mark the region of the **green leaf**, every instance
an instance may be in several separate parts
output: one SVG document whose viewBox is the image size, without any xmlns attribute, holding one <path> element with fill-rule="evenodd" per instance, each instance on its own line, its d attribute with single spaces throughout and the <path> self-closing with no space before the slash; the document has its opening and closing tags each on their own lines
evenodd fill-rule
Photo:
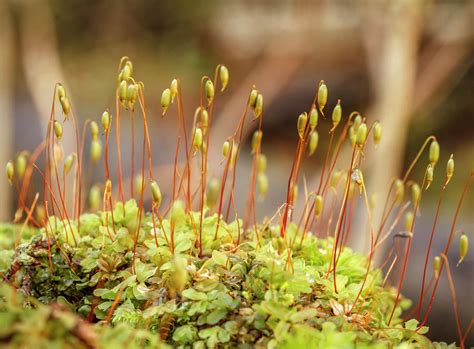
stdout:
<svg viewBox="0 0 474 349">
<path fill-rule="evenodd" d="M 198 301 L 207 300 L 207 296 L 205 293 L 201 292 L 199 292 L 191 288 L 189 289 L 187 289 L 182 292 L 182 296 L 186 298 L 191 300 Z"/>
<path fill-rule="evenodd" d="M 213 311 L 209 314 L 208 314 L 206 319 L 207 324 L 211 325 L 215 325 L 216 324 L 220 321 L 225 318 L 227 314 L 227 310 L 225 309 L 220 308 Z"/>
</svg>

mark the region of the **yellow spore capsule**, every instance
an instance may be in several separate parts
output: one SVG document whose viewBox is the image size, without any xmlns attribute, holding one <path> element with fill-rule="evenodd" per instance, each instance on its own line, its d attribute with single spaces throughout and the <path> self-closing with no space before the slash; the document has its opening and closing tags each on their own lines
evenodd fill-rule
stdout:
<svg viewBox="0 0 474 349">
<path fill-rule="evenodd" d="M 374 126 L 373 132 L 373 136 L 374 144 L 376 145 L 380 144 L 380 143 L 382 136 L 382 124 L 379 122 L 377 122 Z"/>
<path fill-rule="evenodd" d="M 332 118 L 333 128 L 337 127 L 337 126 L 340 122 L 342 118 L 342 108 L 340 102 L 340 100 L 339 99 L 336 105 L 333 110 L 332 114 Z"/>
<path fill-rule="evenodd" d="M 317 217 L 318 219 L 321 214 L 323 209 L 323 204 L 324 200 L 322 196 L 323 195 L 317 195 L 315 198 L 315 215 L 316 219 Z"/>
<path fill-rule="evenodd" d="M 91 161 L 96 164 L 99 160 L 102 154 L 102 145 L 99 139 L 93 139 L 91 143 L 90 152 Z"/>
<path fill-rule="evenodd" d="M 104 131 L 106 134 L 109 129 L 111 120 L 110 117 L 110 113 L 109 115 L 108 111 L 104 111 L 101 118 L 101 123 Z"/>
<path fill-rule="evenodd" d="M 441 258 L 439 256 L 435 256 L 433 262 L 433 268 L 434 274 L 436 278 L 438 277 L 441 264 Z"/>
<path fill-rule="evenodd" d="M 136 84 L 130 84 L 127 89 L 127 97 L 128 105 L 129 109 L 133 110 L 138 96 L 138 85 Z"/>
<path fill-rule="evenodd" d="M 447 181 L 448 182 L 450 181 L 454 173 L 454 162 L 453 155 L 452 153 L 447 163 L 446 171 Z"/>
<path fill-rule="evenodd" d="M 53 153 L 56 163 L 61 161 L 63 158 L 64 153 L 63 148 L 61 144 L 55 143 L 53 147 Z M 51 163 L 51 168 L 54 168 L 54 163 Z"/>
<path fill-rule="evenodd" d="M 414 183 L 411 187 L 411 200 L 414 207 L 418 206 L 419 204 L 420 199 L 421 195 L 421 191 L 420 186 L 416 183 Z"/>
<path fill-rule="evenodd" d="M 129 65 L 125 65 L 122 69 L 119 75 L 119 80 L 126 81 L 127 81 L 130 79 L 132 71 L 131 70 L 131 66 Z"/>
<path fill-rule="evenodd" d="M 317 131 L 315 130 L 310 133 L 308 145 L 308 154 L 309 156 L 313 155 L 317 148 L 319 139 L 319 135 Z"/>
<path fill-rule="evenodd" d="M 304 133 L 308 119 L 307 114 L 308 113 L 304 112 L 299 115 L 297 122 L 297 129 L 299 136 L 302 139 L 304 137 Z"/>
<path fill-rule="evenodd" d="M 466 256 L 468 252 L 469 244 L 468 237 L 467 235 L 463 233 L 460 238 L 459 249 L 460 258 L 457 264 L 459 265 L 464 259 Z"/>
<path fill-rule="evenodd" d="M 400 179 L 396 179 L 394 183 L 394 187 L 395 199 L 396 203 L 400 204 L 403 201 L 405 190 L 404 184 L 402 180 Z"/>
<path fill-rule="evenodd" d="M 342 171 L 338 170 L 334 172 L 333 173 L 331 177 L 330 184 L 330 185 L 332 188 L 336 188 L 340 180 L 342 175 Z"/>
<path fill-rule="evenodd" d="M 258 94 L 256 98 L 254 111 L 257 118 L 260 117 L 263 111 L 263 98 L 262 94 Z"/>
<path fill-rule="evenodd" d="M 357 132 L 359 128 L 362 123 L 362 119 L 361 115 L 356 115 L 353 122 L 352 126 L 353 126 L 355 132 Z"/>
<path fill-rule="evenodd" d="M 356 140 L 357 145 L 361 147 L 365 144 L 367 136 L 367 125 L 364 123 L 362 123 L 359 127 L 357 131 Z"/>
<path fill-rule="evenodd" d="M 351 126 L 349 129 L 349 138 L 351 146 L 354 147 L 356 143 L 357 137 L 357 135 L 354 126 Z"/>
<path fill-rule="evenodd" d="M 13 162 L 12 161 L 8 161 L 6 165 L 6 170 L 5 168 L 7 179 L 11 186 L 12 182 L 14 175 L 15 171 Z"/>
<path fill-rule="evenodd" d="M 97 123 L 94 121 L 93 120 L 90 124 L 90 130 L 92 139 L 95 140 L 98 138 L 99 131 L 99 127 Z"/>
<path fill-rule="evenodd" d="M 220 188 L 220 183 L 218 179 L 216 178 L 211 178 L 207 186 L 206 191 L 206 205 L 210 208 L 212 209 L 216 204 L 219 196 Z"/>
<path fill-rule="evenodd" d="M 205 84 L 205 92 L 207 100 L 208 100 L 208 104 L 211 104 L 213 100 L 215 93 L 214 85 L 212 81 L 208 79 Z"/>
<path fill-rule="evenodd" d="M 430 164 L 429 164 L 426 171 L 426 185 L 425 190 L 427 190 L 430 186 L 433 180 L 434 175 L 433 166 Z"/>
<path fill-rule="evenodd" d="M 59 121 L 55 120 L 53 124 L 54 133 L 55 133 L 57 139 L 60 140 L 61 140 L 63 133 L 63 129 L 62 125 Z"/>
<path fill-rule="evenodd" d="M 140 195 L 141 194 L 143 189 L 146 185 L 146 183 L 143 179 L 142 175 L 141 174 L 137 174 L 139 175 L 136 175 L 134 180 L 135 186 L 135 191 L 136 195 Z"/>
<path fill-rule="evenodd" d="M 161 101 L 161 105 L 163 109 L 163 115 L 165 114 L 171 102 L 171 90 L 168 88 L 167 88 L 162 92 Z"/>
<path fill-rule="evenodd" d="M 60 97 L 60 102 L 64 115 L 66 115 L 66 116 L 70 113 L 71 109 L 71 106 L 69 100 L 65 95 L 64 97 Z"/>
<path fill-rule="evenodd" d="M 64 162 L 64 166 L 63 171 L 64 171 L 64 175 L 67 175 L 70 171 L 75 161 L 76 155 L 77 154 L 73 153 L 67 156 Z"/>
<path fill-rule="evenodd" d="M 126 81 L 124 80 L 122 80 L 119 85 L 118 90 L 118 97 L 120 102 L 122 106 L 125 106 L 125 103 L 127 99 L 127 92 L 128 86 Z"/>
<path fill-rule="evenodd" d="M 322 111 L 324 108 L 327 102 L 328 96 L 328 89 L 324 81 L 321 81 L 318 91 L 317 100 L 319 108 Z"/>
<path fill-rule="evenodd" d="M 150 183 L 151 192 L 152 196 L 153 203 L 156 208 L 159 208 L 161 204 L 162 200 L 162 195 L 159 186 L 156 181 L 152 180 Z"/>
<path fill-rule="evenodd" d="M 406 213 L 405 218 L 404 225 L 405 231 L 411 231 L 414 219 L 414 215 L 413 212 L 410 211 Z"/>
<path fill-rule="evenodd" d="M 257 158 L 257 162 L 256 166 L 258 174 L 259 173 L 263 173 L 266 171 L 267 167 L 267 159 L 266 155 L 261 153 Z"/>
<path fill-rule="evenodd" d="M 171 103 L 173 103 L 176 96 L 178 92 L 178 81 L 177 79 L 173 79 L 170 85 L 170 93 Z"/>
<path fill-rule="evenodd" d="M 91 187 L 89 194 L 89 199 L 88 197 L 89 204 L 91 211 L 95 211 L 99 210 L 101 202 L 101 192 L 100 188 L 96 185 L 95 185 Z"/>
<path fill-rule="evenodd" d="M 201 148 L 203 141 L 203 134 L 201 128 L 200 129 L 199 127 L 195 129 L 193 140 L 193 146 L 196 152 Z"/>
<path fill-rule="evenodd" d="M 440 148 L 439 143 L 435 140 L 431 142 L 429 152 L 429 158 L 430 164 L 434 167 L 438 161 L 439 159 L 440 152 Z"/>
<path fill-rule="evenodd" d="M 317 126 L 318 125 L 318 121 L 319 115 L 317 109 L 314 107 L 313 106 L 310 112 L 309 121 L 310 130 L 314 130 Z"/>
<path fill-rule="evenodd" d="M 15 170 L 19 179 L 23 179 L 23 177 L 25 173 L 27 165 L 27 160 L 25 155 L 23 154 L 19 154 L 16 159 L 15 168 Z"/>
<path fill-rule="evenodd" d="M 224 91 L 228 83 L 229 79 L 229 72 L 226 66 L 222 65 L 220 67 L 219 74 L 220 80 L 222 85 L 221 92 Z"/>
<path fill-rule="evenodd" d="M 268 186 L 269 188 L 268 179 L 265 173 L 259 173 L 257 176 L 257 186 L 259 194 L 260 199 L 261 199 L 265 198 L 268 192 Z"/>
</svg>

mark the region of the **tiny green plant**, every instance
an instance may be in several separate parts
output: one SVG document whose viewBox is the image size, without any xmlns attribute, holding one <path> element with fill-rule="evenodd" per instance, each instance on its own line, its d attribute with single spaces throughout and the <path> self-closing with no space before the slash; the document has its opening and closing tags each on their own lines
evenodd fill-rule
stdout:
<svg viewBox="0 0 474 349">
<path fill-rule="evenodd" d="M 380 222 L 374 220 L 375 197 L 367 190 L 364 168 L 366 148 L 383 142 L 381 122 L 370 122 L 357 111 L 344 118 L 341 99 L 332 109 L 331 120 L 326 121 L 329 88 L 324 81 L 319 82 L 312 104 L 295 119 L 296 147 L 287 182 L 285 199 L 272 216 L 258 221 L 257 208 L 270 189 L 262 126 L 265 116 L 263 92 L 253 85 L 233 134 L 223 140 L 218 176 L 210 176 L 208 152 L 215 105 L 229 84 L 229 69 L 218 64 L 213 76 L 202 76 L 199 89 L 200 101 L 189 129 L 184 112 L 181 81 L 174 78 L 161 94 L 161 117 L 177 117 L 172 183 L 165 183 L 154 171 L 152 159 L 153 143 L 143 81 L 136 80 L 132 61 L 124 56 L 119 62 L 114 109 L 103 111 L 100 121 L 88 119 L 80 129 L 70 98 L 62 84 L 55 85 L 49 126 L 44 141 L 31 153 L 23 151 L 6 164 L 6 178 L 19 193 L 15 224 L 0 225 L 0 274 L 4 281 L 0 289 L 0 344 L 14 348 L 35 347 L 92 348 L 160 347 L 199 348 L 367 348 L 444 348 L 448 345 L 429 341 L 426 324 L 445 268 L 448 279 L 461 349 L 473 323 L 464 329 L 459 317 L 456 293 L 447 256 L 455 236 L 459 234 L 459 264 L 468 256 L 468 236 L 457 229 L 457 219 L 474 174 L 469 174 L 457 206 L 444 250 L 435 253 L 432 270 L 428 270 L 443 196 L 454 174 L 454 156 L 448 159 L 426 253 L 419 297 L 409 314 L 410 301 L 401 295 L 423 193 L 431 187 L 441 148 L 434 136 L 428 137 L 402 177 L 390 182 Z M 248 176 L 250 182 L 245 198 L 235 190 L 238 164 L 244 140 L 244 129 L 250 124 L 255 128 L 251 143 L 252 164 Z M 363 238 L 370 242 L 367 255 L 352 252 L 347 246 L 358 204 L 362 206 L 370 227 Z M 122 169 L 121 119 L 125 116 L 131 121 L 131 178 L 127 183 Z M 302 180 L 302 165 L 317 155 L 323 160 L 320 176 L 313 189 Z M 318 152 L 318 124 L 331 121 L 328 147 Z M 62 145 L 68 129 L 74 133 L 75 152 L 65 155 Z M 105 171 L 100 183 L 87 184 L 87 172 L 96 171 L 101 162 Z M 423 179 L 412 178 L 414 166 L 426 166 Z M 35 193 L 31 184 L 34 175 L 42 179 L 42 189 Z M 247 203 L 243 214 L 236 209 L 236 195 Z M 375 254 L 387 251 L 380 265 L 375 265 Z M 340 154 L 349 150 L 351 161 L 344 163 Z M 136 144 L 136 130 L 142 130 L 143 143 Z M 116 169 L 109 159 L 111 152 L 117 156 Z M 89 162 L 83 154 L 89 140 Z M 304 198 L 297 208 L 299 188 Z M 115 145 L 109 140 L 115 130 Z"/>
</svg>

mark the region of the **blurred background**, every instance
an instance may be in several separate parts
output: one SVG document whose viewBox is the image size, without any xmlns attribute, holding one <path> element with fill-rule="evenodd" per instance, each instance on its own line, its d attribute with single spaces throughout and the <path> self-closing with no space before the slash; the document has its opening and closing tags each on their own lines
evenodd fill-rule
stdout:
<svg viewBox="0 0 474 349">
<path fill-rule="evenodd" d="M 414 244 L 403 293 L 414 300 L 418 296 L 422 266 L 447 159 L 455 153 L 456 171 L 443 200 L 433 253 L 438 253 L 444 248 L 454 212 L 463 187 L 474 165 L 474 1 L 384 0 L 259 1 L 155 0 L 118 1 L 112 0 L 0 0 L 0 125 L 4 131 L 0 140 L 0 163 L 4 164 L 22 149 L 33 150 L 43 139 L 51 110 L 54 83 L 63 82 L 81 124 L 88 118 L 98 121 L 105 108 L 113 110 L 118 62 L 126 54 L 134 62 L 134 76 L 144 82 L 153 141 L 155 173 L 165 194 L 169 193 L 163 183 L 170 183 L 176 136 L 176 109 L 161 119 L 160 95 L 174 77 L 182 79 L 187 124 L 191 125 L 195 108 L 199 105 L 200 76 L 212 76 L 217 63 L 225 64 L 231 73 L 228 89 L 216 98 L 210 150 L 211 175 L 220 176 L 220 144 L 234 131 L 252 85 L 256 85 L 265 98 L 263 151 L 269 159 L 270 192 L 264 203 L 256 205 L 259 216 L 271 216 L 283 201 L 297 139 L 296 117 L 310 106 L 320 80 L 324 79 L 329 89 L 328 111 L 341 98 L 345 118 L 352 110 L 359 110 L 369 121 L 380 120 L 385 127 L 382 142 L 378 149 L 367 150 L 364 169 L 370 192 L 378 192 L 382 201 L 392 177 L 402 175 L 426 138 L 433 133 L 441 143 L 441 158 L 432 188 L 426 192 L 415 232 Z M 457 338 L 449 290 L 444 276 L 429 322 L 431 339 L 452 342 Z M 472 252 L 461 267 L 452 269 L 465 329 L 474 315 L 472 302 L 474 265 Z M 320 142 L 317 155 L 304 163 L 304 173 L 309 187 L 318 180 L 328 140 L 329 121 L 320 120 Z M 246 140 L 239 163 L 237 189 L 246 192 L 251 163 L 249 141 L 256 124 L 251 122 L 245 130 Z M 474 193 L 471 185 L 456 226 L 474 238 Z M 0 219 L 12 220 L 17 195 L 3 179 L 0 183 Z M 130 176 L 130 122 L 124 117 L 122 140 L 125 177 Z M 363 249 L 366 224 L 366 216 L 360 217 L 351 243 L 355 249 Z M 427 161 L 425 155 L 411 177 L 421 182 Z M 103 181 L 103 169 L 98 168 L 89 181 Z M 451 260 L 458 259 L 458 238 L 453 242 Z M 245 197 L 241 196 L 237 206 L 244 211 Z M 65 136 L 66 152 L 74 149 Z M 111 154 L 110 164 L 116 164 L 116 154 Z M 474 344 L 470 335 L 466 344 Z"/>
</svg>

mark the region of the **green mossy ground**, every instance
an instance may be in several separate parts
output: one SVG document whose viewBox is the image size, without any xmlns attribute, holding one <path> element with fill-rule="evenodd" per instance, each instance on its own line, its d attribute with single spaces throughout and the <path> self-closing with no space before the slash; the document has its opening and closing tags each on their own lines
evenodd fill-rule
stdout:
<svg viewBox="0 0 474 349">
<path fill-rule="evenodd" d="M 218 238 L 214 239 L 217 215 L 205 215 L 202 227 L 203 255 L 199 257 L 198 236 L 200 213 L 192 213 L 192 220 L 180 204 L 175 204 L 170 215 L 156 230 L 156 241 L 151 214 L 144 214 L 134 258 L 134 234 L 138 221 L 138 207 L 133 199 L 123 205 L 119 203 L 115 206 L 112 223 L 111 213 L 83 214 L 80 219 L 80 232 L 75 223 L 50 219 L 51 262 L 48 256 L 48 240 L 44 230 L 38 231 L 28 230 L 16 252 L 13 247 L 18 227 L 5 225 L 0 230 L 0 271 L 6 280 L 0 289 L 0 347 L 17 348 L 151 348 L 166 347 L 197 348 L 427 348 L 432 344 L 422 334 L 428 330 L 424 327 L 416 334 L 417 320 L 402 321 L 399 314 L 410 305 L 408 299 L 400 302 L 389 330 L 387 324 L 396 293 L 392 288 L 382 288 L 383 275 L 376 269 L 371 270 L 360 298 L 352 314 L 348 313 L 360 289 L 367 267 L 367 258 L 345 248 L 340 255 L 337 270 L 337 293 L 334 289 L 332 273 L 326 278 L 332 251 L 332 241 L 308 236 L 300 246 L 301 233 L 297 234 L 292 250 L 286 248 L 295 238 L 297 227 L 291 224 L 287 230 L 286 241 L 280 238 L 278 227 L 264 222 L 259 228 L 259 238 L 252 229 L 245 233 L 237 249 L 234 244 L 237 238 L 239 222 L 221 223 Z M 172 221 L 175 233 L 175 249 L 173 254 L 168 244 Z M 16 293 L 8 282 L 19 288 Z M 434 345 L 439 348 L 446 347 L 443 343 Z"/>
</svg>

